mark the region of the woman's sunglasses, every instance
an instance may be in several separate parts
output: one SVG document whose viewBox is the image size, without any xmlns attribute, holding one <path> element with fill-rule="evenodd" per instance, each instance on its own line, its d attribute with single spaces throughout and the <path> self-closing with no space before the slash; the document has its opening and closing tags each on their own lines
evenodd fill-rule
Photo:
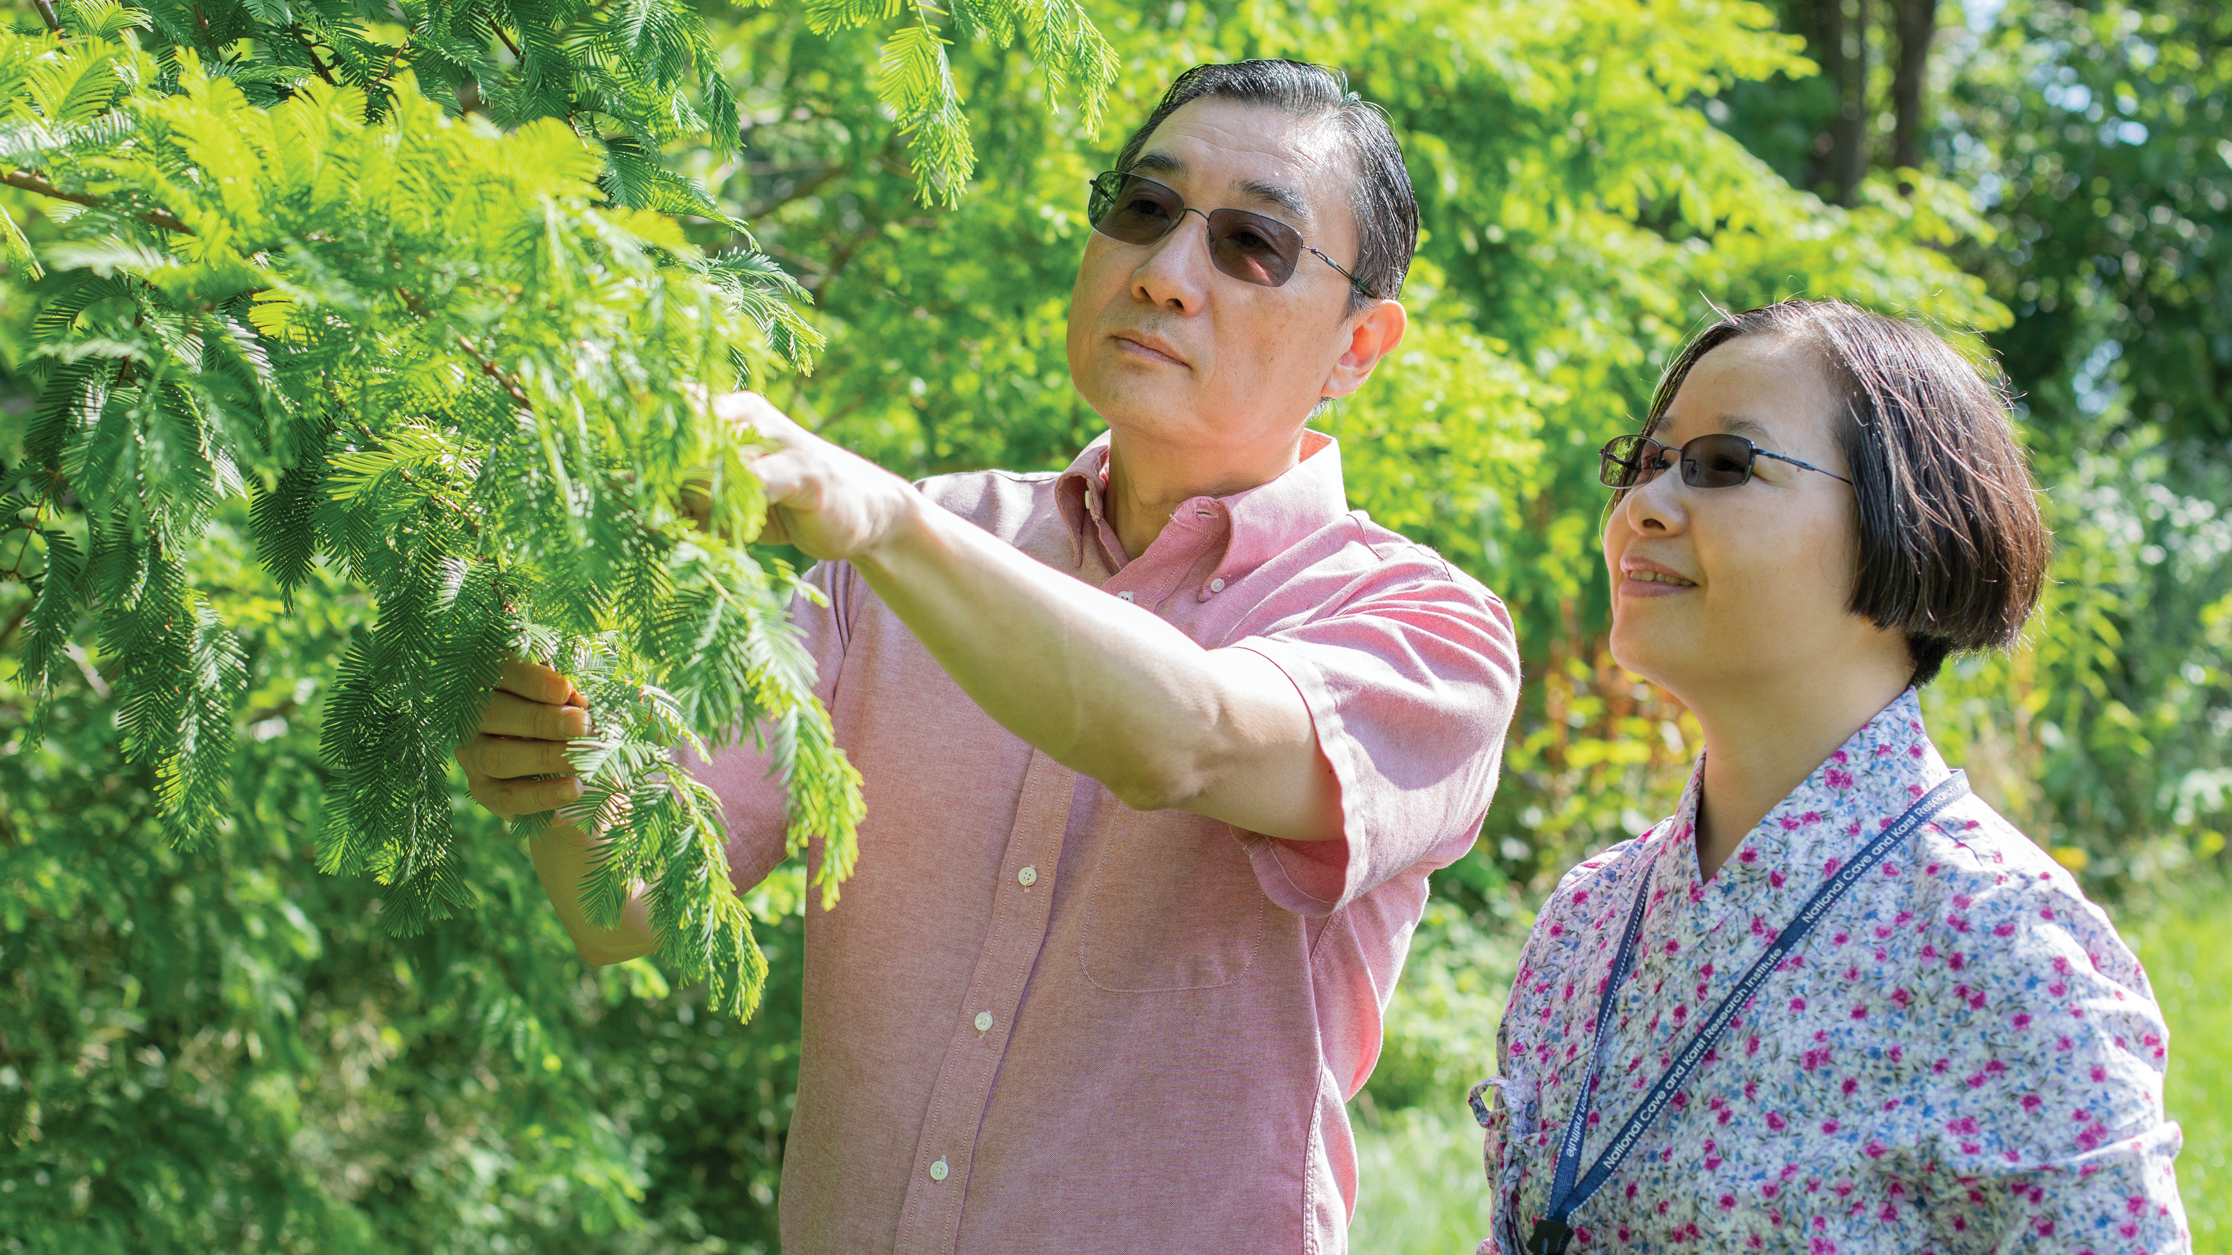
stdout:
<svg viewBox="0 0 2232 1255">
<path fill-rule="evenodd" d="M 1682 482 L 1690 487 L 1711 489 L 1737 487 L 1751 480 L 1756 459 L 1764 456 L 1849 483 L 1850 479 L 1788 456 L 1761 449 L 1744 437 L 1723 433 L 1698 436 L 1677 449 L 1640 434 L 1618 436 L 1601 448 L 1600 481 L 1608 487 L 1624 490 L 1646 484 L 1678 461 Z"/>
<path fill-rule="evenodd" d="M 1151 245 L 1171 232 L 1188 212 L 1202 215 L 1207 225 L 1212 261 L 1219 271 L 1244 282 L 1276 288 L 1290 280 L 1302 252 L 1306 249 L 1344 276 L 1359 293 L 1370 298 L 1371 292 L 1353 275 L 1317 248 L 1308 246 L 1294 228 L 1275 219 L 1239 209 L 1221 208 L 1206 212 L 1188 208 L 1175 190 L 1146 178 L 1121 172 L 1106 172 L 1091 180 L 1088 213 L 1092 226 L 1102 234 L 1128 244 Z"/>
</svg>

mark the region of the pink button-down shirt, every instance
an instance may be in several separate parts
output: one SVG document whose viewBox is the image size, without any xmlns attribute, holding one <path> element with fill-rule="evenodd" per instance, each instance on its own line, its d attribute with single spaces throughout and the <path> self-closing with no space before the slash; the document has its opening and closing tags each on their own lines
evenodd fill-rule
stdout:
<svg viewBox="0 0 2232 1255">
<path fill-rule="evenodd" d="M 1061 474 L 970 473 L 926 481 L 930 497 L 1049 566 L 1154 612 L 1204 646 L 1250 648 L 1281 667 L 1304 699 L 1340 786 L 1346 837 L 1313 844 L 1269 839 L 1176 809 L 1141 813 L 1007 732 L 977 707 L 847 564 L 823 564 L 811 576 L 830 604 L 796 606 L 839 741 L 866 778 L 860 861 L 833 910 L 808 907 L 802 1063 L 780 1201 L 785 1250 L 795 1255 L 876 1252 L 1341 1252 L 1357 1173 L 1343 1105 L 1367 1079 L 1381 1044 L 1381 1019 L 1434 871 L 1466 852 L 1489 803 L 1519 680 L 1511 623 L 1500 601 L 1435 555 L 1347 509 L 1335 442 L 1311 432 L 1298 467 L 1238 495 L 1187 500 L 1147 552 L 1129 561 L 1103 515 L 1105 437 Z M 756 752 L 735 749 L 699 769 L 725 803 L 736 882 L 754 884 L 782 858 L 783 797 Z"/>
</svg>

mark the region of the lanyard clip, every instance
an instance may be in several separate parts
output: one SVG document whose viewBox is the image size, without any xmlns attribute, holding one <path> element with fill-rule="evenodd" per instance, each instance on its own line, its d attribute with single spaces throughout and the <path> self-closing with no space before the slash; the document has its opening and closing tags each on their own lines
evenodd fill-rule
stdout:
<svg viewBox="0 0 2232 1255">
<path fill-rule="evenodd" d="M 1467 1100 L 1477 1123 L 1485 1129 L 1489 1124 L 1491 1119 L 1491 1106 L 1489 1101 L 1484 1101 L 1484 1094 L 1500 1103 L 1503 1087 L 1509 1083 L 1507 1078 L 1499 1076 L 1485 1079 L 1474 1085 L 1468 1093 Z"/>
<path fill-rule="evenodd" d="M 1573 1234 L 1571 1227 L 1563 1222 L 1547 1218 L 1538 1218 L 1525 1244 L 1526 1255 L 1565 1255 Z"/>
</svg>

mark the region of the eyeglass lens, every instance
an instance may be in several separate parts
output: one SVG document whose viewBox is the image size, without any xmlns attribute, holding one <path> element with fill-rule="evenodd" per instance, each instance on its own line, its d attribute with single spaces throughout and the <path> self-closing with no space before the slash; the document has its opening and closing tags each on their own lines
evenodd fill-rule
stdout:
<svg viewBox="0 0 2232 1255">
<path fill-rule="evenodd" d="M 1242 281 L 1266 287 L 1281 287 L 1292 275 L 1304 245 L 1299 233 L 1279 220 L 1242 210 L 1222 208 L 1205 213 L 1213 263 L 1219 271 Z M 1140 176 L 1111 172 L 1093 179 L 1088 215 L 1096 231 L 1123 242 L 1142 245 L 1154 243 L 1174 229 L 1187 211 L 1182 198 L 1172 189 Z"/>
<path fill-rule="evenodd" d="M 1679 464 L 1683 484 L 1699 488 L 1724 488 L 1742 485 L 1750 480 L 1757 451 L 1753 443 L 1744 437 L 1721 433 L 1696 437 L 1678 449 L 1640 435 L 1619 436 L 1601 449 L 1600 481 L 1611 488 L 1628 489 L 1650 481 L 1670 465 L 1670 458 Z"/>
</svg>

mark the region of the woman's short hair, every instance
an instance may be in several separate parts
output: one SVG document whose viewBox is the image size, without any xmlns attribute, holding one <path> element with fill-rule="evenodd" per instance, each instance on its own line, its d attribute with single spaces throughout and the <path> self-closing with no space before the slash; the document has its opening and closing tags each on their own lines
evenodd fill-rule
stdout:
<svg viewBox="0 0 2232 1255">
<path fill-rule="evenodd" d="M 2008 393 L 1995 368 L 1989 378 L 1938 334 L 1916 322 L 1876 314 L 1842 301 L 1794 299 L 1723 317 L 1687 343 L 1666 370 L 1651 403 L 1646 431 L 1656 430 L 1691 369 L 1709 351 L 1740 336 L 1764 334 L 1794 337 L 1820 350 L 1833 388 L 1844 401 L 1836 434 L 1849 465 L 1858 508 L 1858 574 L 1850 609 L 1879 626 L 1904 630 L 1915 666 L 1912 683 L 1927 684 L 1951 653 L 2010 647 L 2018 641 L 2047 575 L 2051 545 L 2027 462 L 2012 428 Z"/>
</svg>

